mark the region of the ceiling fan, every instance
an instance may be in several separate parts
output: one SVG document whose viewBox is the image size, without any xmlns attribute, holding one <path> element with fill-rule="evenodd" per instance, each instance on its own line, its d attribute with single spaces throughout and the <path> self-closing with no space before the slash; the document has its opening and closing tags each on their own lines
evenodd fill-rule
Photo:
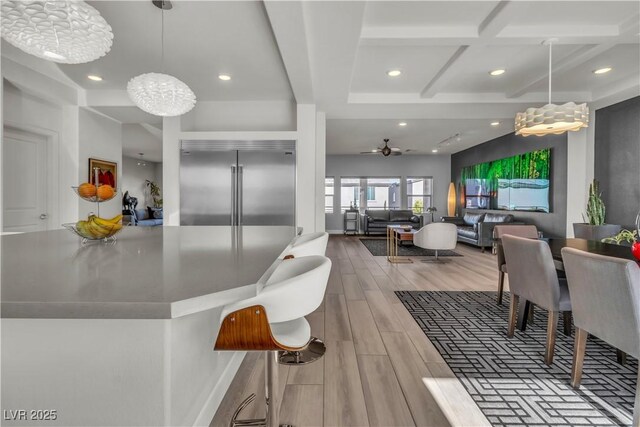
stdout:
<svg viewBox="0 0 640 427">
<path fill-rule="evenodd" d="M 383 140 L 384 142 L 384 146 L 380 148 L 374 149 L 370 151 L 362 152 L 359 154 L 377 154 L 379 153 L 386 157 L 391 155 L 396 156 L 400 155 L 404 152 L 399 147 L 388 147 L 389 140 L 388 138 Z M 404 151 L 405 152 L 412 151 L 408 149 Z"/>
</svg>

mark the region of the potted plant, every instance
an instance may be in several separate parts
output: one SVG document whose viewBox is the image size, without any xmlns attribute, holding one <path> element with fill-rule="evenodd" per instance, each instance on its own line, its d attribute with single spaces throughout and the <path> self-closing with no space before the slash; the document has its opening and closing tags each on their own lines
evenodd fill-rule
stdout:
<svg viewBox="0 0 640 427">
<path fill-rule="evenodd" d="M 573 223 L 575 237 L 590 240 L 596 240 L 600 241 L 605 238 L 617 235 L 621 230 L 621 225 L 607 224 L 605 222 L 606 208 L 600 194 L 598 181 L 594 179 L 589 188 L 589 196 L 586 208 L 586 216 L 585 223 Z"/>
<path fill-rule="evenodd" d="M 161 197 L 160 196 L 160 187 L 154 182 L 149 180 L 145 180 L 145 185 L 149 193 L 152 198 L 153 202 L 155 208 L 161 208 L 163 203 L 163 201 Z"/>
</svg>

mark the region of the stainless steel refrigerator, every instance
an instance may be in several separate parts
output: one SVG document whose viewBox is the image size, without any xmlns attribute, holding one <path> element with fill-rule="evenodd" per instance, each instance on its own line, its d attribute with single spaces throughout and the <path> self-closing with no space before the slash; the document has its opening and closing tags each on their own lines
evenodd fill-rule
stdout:
<svg viewBox="0 0 640 427">
<path fill-rule="evenodd" d="M 180 225 L 295 225 L 295 141 L 181 141 L 180 181 Z"/>
</svg>

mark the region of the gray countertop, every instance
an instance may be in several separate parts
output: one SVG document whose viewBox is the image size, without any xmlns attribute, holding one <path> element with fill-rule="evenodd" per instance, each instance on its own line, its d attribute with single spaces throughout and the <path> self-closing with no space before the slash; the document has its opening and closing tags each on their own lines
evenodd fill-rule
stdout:
<svg viewBox="0 0 640 427">
<path fill-rule="evenodd" d="M 1 272 L 1 305 L 3 318 L 117 318 L 168 319 L 216 307 L 249 296 L 255 292 L 254 284 L 269 268 L 295 235 L 295 227 L 261 226 L 183 226 L 179 227 L 124 227 L 114 244 L 96 243 L 82 245 L 79 238 L 66 230 L 60 230 L 0 236 L 2 249 Z"/>
</svg>

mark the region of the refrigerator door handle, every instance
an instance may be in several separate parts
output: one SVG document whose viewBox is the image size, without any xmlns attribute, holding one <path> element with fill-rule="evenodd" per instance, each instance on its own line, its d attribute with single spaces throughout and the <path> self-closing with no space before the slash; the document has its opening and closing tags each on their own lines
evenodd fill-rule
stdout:
<svg viewBox="0 0 640 427">
<path fill-rule="evenodd" d="M 231 196 L 231 225 L 233 226 L 237 225 L 237 217 L 236 213 L 237 207 L 237 170 L 236 165 L 231 165 L 231 181 L 232 185 Z"/>
<path fill-rule="evenodd" d="M 238 178 L 237 191 L 237 196 L 238 212 L 237 219 L 238 225 L 242 225 L 243 217 L 243 165 L 238 165 L 238 170 L 237 174 Z"/>
</svg>

